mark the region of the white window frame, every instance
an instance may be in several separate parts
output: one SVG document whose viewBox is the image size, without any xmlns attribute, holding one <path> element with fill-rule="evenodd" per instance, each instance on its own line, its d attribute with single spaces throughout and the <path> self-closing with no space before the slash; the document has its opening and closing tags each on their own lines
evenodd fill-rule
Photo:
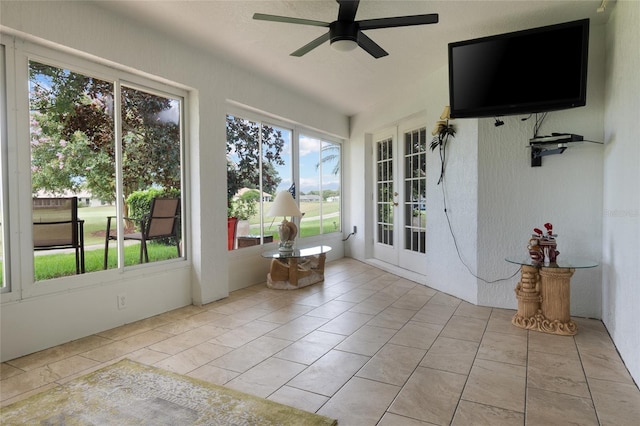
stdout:
<svg viewBox="0 0 640 426">
<path fill-rule="evenodd" d="M 315 240 L 329 237 L 333 234 L 338 234 L 342 233 L 342 227 L 344 223 L 344 199 L 343 195 L 344 187 L 343 161 L 344 157 L 344 140 L 336 136 L 313 129 L 292 121 L 287 120 L 259 110 L 229 100 L 224 118 L 226 123 L 226 115 L 230 115 L 240 117 L 248 120 L 293 130 L 291 146 L 292 153 L 291 157 L 292 165 L 292 179 L 295 184 L 296 190 L 296 202 L 299 206 L 300 181 L 299 158 L 299 142 L 301 134 L 324 141 L 334 143 L 340 145 L 340 189 L 341 193 L 340 202 L 340 220 L 341 228 L 335 231 L 324 233 L 308 237 L 297 237 L 303 243 L 306 239 Z M 243 248 L 239 250 L 233 250 L 229 251 L 230 256 L 237 256 L 255 251 L 263 251 L 270 246 L 264 244 L 251 247 Z M 298 225 L 300 225 L 299 220 L 295 219 Z M 266 243 L 271 244 L 275 247 L 275 243 Z"/>
<path fill-rule="evenodd" d="M 32 232 L 31 221 L 19 220 L 20 213 L 31 212 L 32 207 L 30 167 L 31 163 L 29 117 L 29 101 L 28 80 L 29 60 L 61 68 L 114 83 L 114 95 L 118 98 L 120 85 L 180 100 L 181 106 L 181 209 L 181 217 L 188 217 L 189 182 L 188 148 L 189 135 L 185 123 L 188 116 L 189 96 L 188 88 L 179 84 L 169 84 L 159 78 L 134 71 L 94 57 L 84 57 L 0 33 L 0 43 L 6 46 L 5 53 L 7 120 L 7 141 L 14 141 L 12 145 L 8 143 L 7 168 L 2 183 L 4 200 L 8 199 L 7 208 L 3 209 L 3 215 L 9 214 L 6 232 L 3 219 L 3 232 L 10 234 L 7 242 L 11 248 L 11 253 L 4 253 L 4 268 L 8 268 L 11 279 L 0 297 L 1 303 L 94 286 L 121 280 L 123 275 L 133 278 L 156 270 L 160 271 L 184 266 L 185 261 L 190 262 L 184 249 L 181 258 L 160 262 L 156 262 L 124 268 L 121 255 L 123 244 L 122 236 L 118 239 L 119 268 L 34 282 Z M 189 221 L 183 221 L 183 248 L 188 247 Z M 118 196 L 118 216 L 122 217 L 122 202 Z M 116 178 L 118 194 L 121 194 L 121 176 Z M 120 146 L 118 124 L 116 126 L 117 151 Z M 114 100 L 114 114 L 119 114 L 119 103 Z M 122 174 L 119 166 L 115 174 Z M 25 88 L 20 93 L 16 88 Z"/>
</svg>

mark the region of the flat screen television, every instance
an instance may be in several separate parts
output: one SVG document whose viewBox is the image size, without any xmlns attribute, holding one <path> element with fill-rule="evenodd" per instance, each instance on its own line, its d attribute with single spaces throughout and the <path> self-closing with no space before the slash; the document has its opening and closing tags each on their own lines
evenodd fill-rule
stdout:
<svg viewBox="0 0 640 426">
<path fill-rule="evenodd" d="M 448 44 L 450 113 L 452 118 L 485 117 L 543 112 L 577 107 L 586 105 L 586 88 L 588 55 L 589 19 L 575 21 L 452 43 Z"/>
</svg>

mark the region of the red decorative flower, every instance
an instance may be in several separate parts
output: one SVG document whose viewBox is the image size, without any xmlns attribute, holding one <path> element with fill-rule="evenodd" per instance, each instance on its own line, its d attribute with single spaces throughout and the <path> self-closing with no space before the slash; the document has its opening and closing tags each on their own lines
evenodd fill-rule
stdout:
<svg viewBox="0 0 640 426">
<path fill-rule="evenodd" d="M 542 235 L 543 233 L 543 231 L 538 228 L 534 228 L 534 232 L 539 235 Z"/>
</svg>

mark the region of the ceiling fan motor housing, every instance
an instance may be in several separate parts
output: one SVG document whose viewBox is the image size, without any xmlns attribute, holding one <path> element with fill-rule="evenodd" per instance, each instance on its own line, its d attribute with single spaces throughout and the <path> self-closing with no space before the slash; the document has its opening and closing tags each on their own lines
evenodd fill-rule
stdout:
<svg viewBox="0 0 640 426">
<path fill-rule="evenodd" d="M 340 40 L 349 40 L 357 43 L 358 39 L 358 33 L 359 27 L 357 23 L 352 21 L 335 21 L 330 24 L 329 28 L 330 38 L 330 42 L 333 43 Z"/>
</svg>

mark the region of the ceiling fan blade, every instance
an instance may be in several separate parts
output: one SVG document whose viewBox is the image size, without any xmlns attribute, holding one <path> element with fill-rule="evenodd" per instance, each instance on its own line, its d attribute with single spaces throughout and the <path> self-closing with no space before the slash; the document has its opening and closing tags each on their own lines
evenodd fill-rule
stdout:
<svg viewBox="0 0 640 426">
<path fill-rule="evenodd" d="M 397 17 L 381 18 L 358 21 L 360 30 L 366 30 L 384 28 L 409 26 L 418 25 L 438 23 L 438 14 L 425 14 L 421 15 L 417 15 Z"/>
<path fill-rule="evenodd" d="M 289 17 L 273 15 L 264 14 L 260 13 L 254 13 L 253 19 L 260 20 L 286 23 L 306 25 L 325 27 L 329 27 L 330 23 L 320 21 L 305 19 Z"/>
<path fill-rule="evenodd" d="M 306 45 L 297 50 L 289 55 L 292 56 L 300 57 L 317 47 L 330 39 L 330 34 L 328 32 L 323 35 L 315 39 Z"/>
<path fill-rule="evenodd" d="M 377 59 L 388 55 L 389 54 L 370 38 L 360 31 L 358 33 L 358 45 L 364 50 Z"/>
<path fill-rule="evenodd" d="M 359 0 L 336 0 L 339 4 L 338 21 L 354 21 L 357 10 L 359 4 Z"/>
</svg>

